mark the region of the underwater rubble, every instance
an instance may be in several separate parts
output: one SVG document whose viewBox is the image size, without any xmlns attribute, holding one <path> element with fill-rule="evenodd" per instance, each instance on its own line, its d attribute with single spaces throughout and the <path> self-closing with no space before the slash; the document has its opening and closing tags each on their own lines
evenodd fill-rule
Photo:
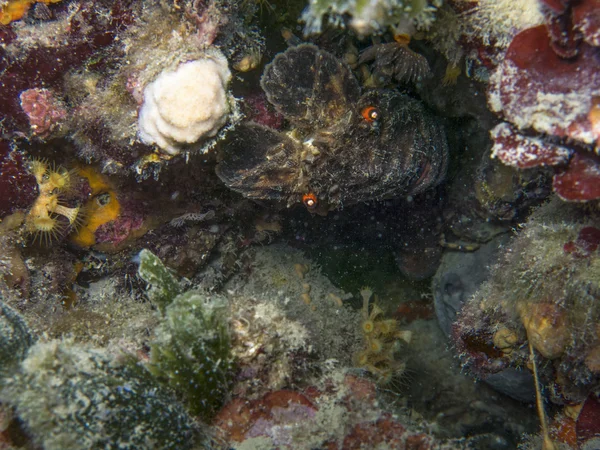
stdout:
<svg viewBox="0 0 600 450">
<path fill-rule="evenodd" d="M 0 0 L 0 449 L 491 449 L 599 449 L 600 441 L 600 0 L 375 0 L 365 3 L 335 0 Z"/>
</svg>

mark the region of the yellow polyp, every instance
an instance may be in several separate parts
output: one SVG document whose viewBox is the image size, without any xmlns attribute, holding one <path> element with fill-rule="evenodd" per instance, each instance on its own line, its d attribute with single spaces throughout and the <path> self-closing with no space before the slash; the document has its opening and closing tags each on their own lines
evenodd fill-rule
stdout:
<svg viewBox="0 0 600 450">
<path fill-rule="evenodd" d="M 53 165 L 51 169 L 47 160 L 41 159 L 35 159 L 30 162 L 29 169 L 36 179 L 38 185 L 39 195 L 38 199 L 36 203 L 42 205 L 48 209 L 52 213 L 58 204 L 58 195 L 68 190 L 73 187 L 72 177 L 72 173 L 63 167 Z"/>
<path fill-rule="evenodd" d="M 57 194 L 46 194 L 43 190 L 38 198 L 38 202 L 42 208 L 49 212 L 54 212 L 59 205 L 59 200 Z"/>
<path fill-rule="evenodd" d="M 48 184 L 54 188 L 59 190 L 62 192 L 69 190 L 72 186 L 72 181 L 71 174 L 67 171 L 63 169 L 56 170 L 48 171 Z"/>
<path fill-rule="evenodd" d="M 371 339 L 369 343 L 369 348 L 372 353 L 377 354 L 381 353 L 383 349 L 383 344 L 380 340 L 376 339 Z"/>
<path fill-rule="evenodd" d="M 377 300 L 372 290 L 364 287 L 360 292 L 363 299 L 361 330 L 363 335 L 365 345 L 362 350 L 355 355 L 354 360 L 358 366 L 368 371 L 382 385 L 388 383 L 399 371 L 404 368 L 404 364 L 395 360 L 395 354 L 398 348 L 397 344 L 400 339 L 409 344 L 412 335 L 411 331 L 398 331 L 396 319 L 386 319 L 381 317 L 385 312 L 375 303 L 371 303 L 371 299 Z"/>
<path fill-rule="evenodd" d="M 26 14 L 31 6 L 32 5 L 37 2 L 46 4 L 57 3 L 62 0 L 9 0 L 8 3 L 3 6 L 0 12 L 0 24 L 7 25 L 14 21 L 22 19 Z"/>
<path fill-rule="evenodd" d="M 310 305 L 312 301 L 312 300 L 309 294 L 305 292 L 301 296 L 302 299 L 305 304 Z"/>
<path fill-rule="evenodd" d="M 26 223 L 29 223 L 33 218 L 42 217 L 48 217 L 48 210 L 46 201 L 41 201 L 39 196 L 35 202 L 32 207 L 29 211 L 26 217 Z"/>
<path fill-rule="evenodd" d="M 329 293 L 328 297 L 339 307 L 343 306 L 343 302 L 342 298 L 333 293 Z"/>
<path fill-rule="evenodd" d="M 397 321 L 393 319 L 387 319 L 385 320 L 381 320 L 376 323 L 376 328 L 379 334 L 383 335 L 384 337 L 388 337 L 392 336 L 395 332 L 397 327 Z"/>
<path fill-rule="evenodd" d="M 448 64 L 445 73 L 444 77 L 442 81 L 442 85 L 445 86 L 456 85 L 458 77 L 461 73 L 461 69 L 455 64 Z"/>
<path fill-rule="evenodd" d="M 375 364 L 369 363 L 364 366 L 362 366 L 372 374 L 372 375 L 379 376 L 382 370 L 383 369 L 378 368 Z"/>
<path fill-rule="evenodd" d="M 19 210 L 1 219 L 0 220 L 0 235 L 5 234 L 10 231 L 15 230 L 21 226 L 24 222 L 26 217 L 23 211 Z"/>
<path fill-rule="evenodd" d="M 29 165 L 29 171 L 33 174 L 36 179 L 37 183 L 40 184 L 43 182 L 43 177 L 46 173 L 48 169 L 48 164 L 46 160 L 42 159 L 33 159 Z"/>
<path fill-rule="evenodd" d="M 408 330 L 403 330 L 405 331 L 398 331 L 394 333 L 394 337 L 398 339 L 403 340 L 406 344 L 410 344 L 412 340 L 412 331 Z"/>
<path fill-rule="evenodd" d="M 118 218 L 120 214 L 120 204 L 115 193 L 109 183 L 107 179 L 91 167 L 85 167 L 78 170 L 79 175 L 87 179 L 92 192 L 92 198 L 85 204 L 86 217 L 78 231 L 72 235 L 71 240 L 74 243 L 82 247 L 90 247 L 96 243 L 95 234 L 99 227 Z"/>
<path fill-rule="evenodd" d="M 28 213 L 25 219 L 26 230 L 30 233 L 34 235 L 34 243 L 39 236 L 40 242 L 43 240 L 47 244 L 58 237 L 63 232 L 63 227 L 58 220 L 50 215 L 58 204 L 57 195 L 48 195 L 42 191 Z"/>
<path fill-rule="evenodd" d="M 24 224 L 27 232 L 34 235 L 34 243 L 38 238 L 48 244 L 60 236 L 67 228 L 66 223 L 56 216 L 64 216 L 71 227 L 80 220 L 80 207 L 68 207 L 60 203 L 59 194 L 72 187 L 72 173 L 63 167 L 52 165 L 51 169 L 48 161 L 44 159 L 33 159 L 29 165 L 29 170 L 36 178 L 39 194 L 25 218 Z"/>
<path fill-rule="evenodd" d="M 369 334 L 373 332 L 375 328 L 374 322 L 371 320 L 367 320 L 362 323 L 362 327 L 363 331 L 365 334 Z"/>
<path fill-rule="evenodd" d="M 33 242 L 39 239 L 40 243 L 43 243 L 48 246 L 52 241 L 57 239 L 61 234 L 64 228 L 58 220 L 47 215 L 41 216 L 28 217 L 26 223 L 27 231 L 33 235 Z"/>
<path fill-rule="evenodd" d="M 260 62 L 259 55 L 251 54 L 245 56 L 238 62 L 233 65 L 234 69 L 243 72 L 247 72 L 251 70 L 256 68 Z"/>
<path fill-rule="evenodd" d="M 369 317 L 371 320 L 375 320 L 378 317 L 383 314 L 383 310 L 376 304 L 373 304 L 372 307 Z"/>
<path fill-rule="evenodd" d="M 57 228 L 57 220 L 46 215 L 47 216 L 43 216 L 33 217 L 29 223 L 32 232 L 36 232 L 49 233 L 53 230 Z"/>
<path fill-rule="evenodd" d="M 362 367 L 366 366 L 370 363 L 369 360 L 370 353 L 366 350 L 363 350 L 357 354 L 355 358 L 357 366 Z"/>
<path fill-rule="evenodd" d="M 378 379 L 377 380 L 379 384 L 384 386 L 389 384 L 392 380 L 394 376 L 394 372 L 392 369 L 388 368 L 387 369 L 381 370 L 378 375 Z"/>
<path fill-rule="evenodd" d="M 155 153 L 148 154 L 140 158 L 140 159 L 136 165 L 137 165 L 136 169 L 139 173 L 143 173 L 147 168 L 152 166 L 156 164 L 160 164 L 163 161 L 167 161 L 171 159 L 174 155 L 172 155 L 154 152 Z"/>
<path fill-rule="evenodd" d="M 70 225 L 72 225 L 76 222 L 79 212 L 79 207 L 72 208 L 66 207 L 62 205 L 57 205 L 54 209 L 53 213 L 61 215 L 67 218 L 69 222 Z"/>
</svg>

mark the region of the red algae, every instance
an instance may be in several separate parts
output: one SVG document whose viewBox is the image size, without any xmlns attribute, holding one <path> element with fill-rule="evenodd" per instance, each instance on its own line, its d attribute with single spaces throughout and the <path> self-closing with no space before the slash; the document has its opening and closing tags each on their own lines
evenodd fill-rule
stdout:
<svg viewBox="0 0 600 450">
<path fill-rule="evenodd" d="M 597 106 L 600 93 L 600 53 L 598 47 L 593 47 L 597 12 L 589 10 L 588 1 L 579 5 L 580 9 L 571 8 L 561 2 L 550 2 L 546 6 L 549 24 L 528 29 L 515 36 L 506 53 L 505 58 L 491 78 L 488 95 L 490 108 L 501 115 L 509 123 L 501 123 L 490 132 L 494 143 L 492 157 L 497 157 L 507 165 L 521 169 L 543 166 L 557 167 L 553 183 L 554 191 L 565 201 L 585 202 L 600 198 L 600 160 L 594 153 L 598 153 L 598 119 Z M 582 28 L 584 23 L 588 39 L 569 39 L 573 31 Z M 571 11 L 575 17 L 575 25 L 571 24 Z M 558 26 L 558 21 L 562 21 L 558 31 L 552 29 Z M 563 37 L 563 41 L 559 41 L 555 34 Z"/>
<path fill-rule="evenodd" d="M 552 10 L 547 10 L 546 19 L 546 25 L 549 36 L 549 42 L 552 49 L 556 54 L 563 58 L 574 58 L 578 53 L 580 43 L 583 37 L 572 27 L 572 11 L 569 7 L 557 14 Z"/>
<path fill-rule="evenodd" d="M 565 147 L 549 143 L 538 137 L 529 137 L 521 135 L 512 127 L 507 123 L 501 123 L 491 131 L 491 136 L 494 142 L 492 150 L 492 157 L 498 157 L 504 164 L 521 169 L 543 166 L 552 166 L 563 165 L 568 163 L 572 150 Z"/>
<path fill-rule="evenodd" d="M 581 43 L 579 55 L 573 59 L 565 59 L 556 54 L 550 44 L 545 26 L 540 26 L 523 31 L 515 37 L 507 51 L 505 59 L 491 80 L 490 87 L 490 107 L 501 114 L 520 129 L 532 128 L 538 132 L 562 138 L 568 138 L 588 144 L 594 143 L 588 118 L 592 97 L 600 95 L 600 75 L 597 49 L 585 43 Z"/>
<path fill-rule="evenodd" d="M 391 415 L 387 414 L 382 417 L 375 422 L 366 422 L 356 425 L 349 435 L 344 440 L 342 449 L 361 449 L 366 447 L 373 448 L 379 445 L 387 444 L 396 448 L 408 448 L 402 445 L 403 439 L 406 432 L 406 428 L 396 421 L 391 418 Z"/>
<path fill-rule="evenodd" d="M 576 426 L 577 438 L 579 444 L 583 444 L 589 440 L 600 436 L 600 400 L 598 396 L 591 393 L 585 402 L 584 401 L 583 407 L 578 417 Z"/>
<path fill-rule="evenodd" d="M 583 227 L 580 231 L 576 240 L 567 242 L 563 248 L 566 253 L 572 254 L 576 257 L 581 258 L 589 257 L 591 253 L 597 250 L 600 243 L 600 229 L 593 227 Z"/>
<path fill-rule="evenodd" d="M 581 33 L 585 42 L 593 46 L 600 47 L 600 0 L 586 0 L 578 3 L 573 6 L 573 10 L 572 19 L 574 28 Z"/>
<path fill-rule="evenodd" d="M 6 140 L 0 139 L 0 218 L 4 217 L 18 209 L 29 209 L 37 197 L 38 193 L 36 178 L 28 171 L 28 162 L 22 153 L 13 149 Z"/>
<path fill-rule="evenodd" d="M 347 373 L 343 378 L 336 381 L 332 379 L 327 380 L 324 391 L 312 385 L 302 391 L 282 390 L 272 391 L 260 398 L 252 400 L 237 398 L 225 405 L 213 421 L 220 439 L 237 448 L 236 443 L 251 444 L 253 438 L 260 438 L 270 443 L 273 447 L 284 449 L 307 448 L 307 430 L 314 428 L 314 432 L 323 440 L 319 448 L 326 448 L 330 450 L 372 448 L 381 445 L 388 445 L 399 450 L 439 448 L 440 442 L 431 435 L 416 431 L 407 423 L 387 412 L 378 411 L 377 387 L 371 380 Z M 315 427 L 323 417 L 319 416 L 324 411 L 336 411 L 341 421 L 339 430 Z"/>
<path fill-rule="evenodd" d="M 306 396 L 299 392 L 289 390 L 272 391 L 260 399 L 252 401 L 245 401 L 239 398 L 231 401 L 217 414 L 213 424 L 219 429 L 221 437 L 229 441 L 241 442 L 248 438 L 272 435 L 273 429 L 289 424 L 298 423 L 314 417 L 317 408 L 313 404 Z"/>
<path fill-rule="evenodd" d="M 11 57 L 5 48 L 0 48 L 0 116 L 5 118 L 4 127 L 28 133 L 30 121 L 20 104 L 20 96 L 23 91 L 34 88 L 47 88 L 60 87 L 66 72 L 80 66 L 97 51 L 112 44 L 117 32 L 123 27 L 131 23 L 132 19 L 128 2 L 116 1 L 110 10 L 108 18 L 101 18 L 94 10 L 94 1 L 83 1 L 79 7 L 79 13 L 71 17 L 64 43 L 59 47 L 36 46 L 28 50 L 22 57 Z M 2 31 L 2 40 L 15 43 L 17 39 L 13 33 Z"/>
<path fill-rule="evenodd" d="M 393 314 L 392 317 L 402 323 L 410 323 L 416 320 L 432 320 L 435 316 L 434 306 L 428 298 L 426 300 L 415 300 L 401 303 Z"/>
<path fill-rule="evenodd" d="M 576 152 L 569 164 L 565 169 L 561 169 L 554 177 L 553 182 L 554 191 L 564 200 L 569 201 L 588 201 L 600 198 L 600 158 L 595 155 Z"/>
<path fill-rule="evenodd" d="M 274 109 L 272 105 L 267 100 L 266 96 L 262 91 L 245 96 L 243 107 L 245 113 L 249 119 L 264 126 L 278 130 L 282 128 L 284 124 L 284 117 Z"/>
</svg>

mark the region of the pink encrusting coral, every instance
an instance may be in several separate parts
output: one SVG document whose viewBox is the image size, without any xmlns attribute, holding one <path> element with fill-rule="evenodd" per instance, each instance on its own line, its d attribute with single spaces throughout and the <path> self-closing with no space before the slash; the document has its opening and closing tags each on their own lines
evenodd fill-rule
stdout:
<svg viewBox="0 0 600 450">
<path fill-rule="evenodd" d="M 53 92 L 44 88 L 31 88 L 20 93 L 20 103 L 23 110 L 29 118 L 31 129 L 33 134 L 41 137 L 46 137 L 55 129 L 60 125 L 61 121 L 65 119 L 67 115 L 66 109 L 60 100 L 58 100 Z"/>
</svg>

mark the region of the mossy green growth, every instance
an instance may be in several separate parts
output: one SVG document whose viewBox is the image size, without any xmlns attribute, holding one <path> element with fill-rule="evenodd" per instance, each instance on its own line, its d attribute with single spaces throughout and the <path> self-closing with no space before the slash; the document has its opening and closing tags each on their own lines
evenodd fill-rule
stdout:
<svg viewBox="0 0 600 450">
<path fill-rule="evenodd" d="M 0 402 L 12 406 L 33 437 L 34 443 L 47 450 L 114 449 L 191 449 L 194 443 L 195 423 L 170 391 L 161 386 L 146 370 L 126 358 L 116 356 L 106 349 L 77 344 L 70 340 L 54 340 L 49 342 L 34 344 L 15 375 L 5 380 L 5 385 L 0 394 Z"/>
<path fill-rule="evenodd" d="M 153 374 L 166 380 L 170 386 L 183 395 L 191 412 L 208 420 L 222 404 L 231 383 L 233 362 L 230 350 L 230 337 L 226 320 L 227 302 L 223 297 L 212 295 L 208 296 L 199 292 L 187 292 L 177 297 L 166 309 L 164 320 L 156 331 L 156 339 L 151 345 L 151 363 L 149 367 Z"/>
<path fill-rule="evenodd" d="M 139 275 L 150 284 L 148 295 L 152 302 L 158 306 L 164 317 L 155 332 L 155 339 L 151 343 L 151 363 L 147 366 L 153 374 L 165 382 L 182 396 L 191 412 L 206 419 L 210 418 L 222 404 L 231 384 L 233 369 L 233 361 L 230 349 L 230 337 L 227 320 L 228 306 L 227 299 L 221 296 L 193 291 L 181 293 L 179 284 L 157 257 L 145 249 L 141 253 Z"/>
<path fill-rule="evenodd" d="M 164 313 L 165 308 L 174 300 L 176 296 L 182 293 L 180 284 L 158 257 L 148 250 L 144 249 L 139 253 L 140 262 L 138 270 L 138 275 L 148 284 L 147 293 L 150 300 L 160 311 Z"/>
<path fill-rule="evenodd" d="M 29 328 L 19 313 L 7 305 L 0 301 L 0 388 L 2 385 L 2 379 L 10 375 L 18 368 L 18 364 L 25 358 L 27 352 L 34 342 L 34 338 Z"/>
</svg>

